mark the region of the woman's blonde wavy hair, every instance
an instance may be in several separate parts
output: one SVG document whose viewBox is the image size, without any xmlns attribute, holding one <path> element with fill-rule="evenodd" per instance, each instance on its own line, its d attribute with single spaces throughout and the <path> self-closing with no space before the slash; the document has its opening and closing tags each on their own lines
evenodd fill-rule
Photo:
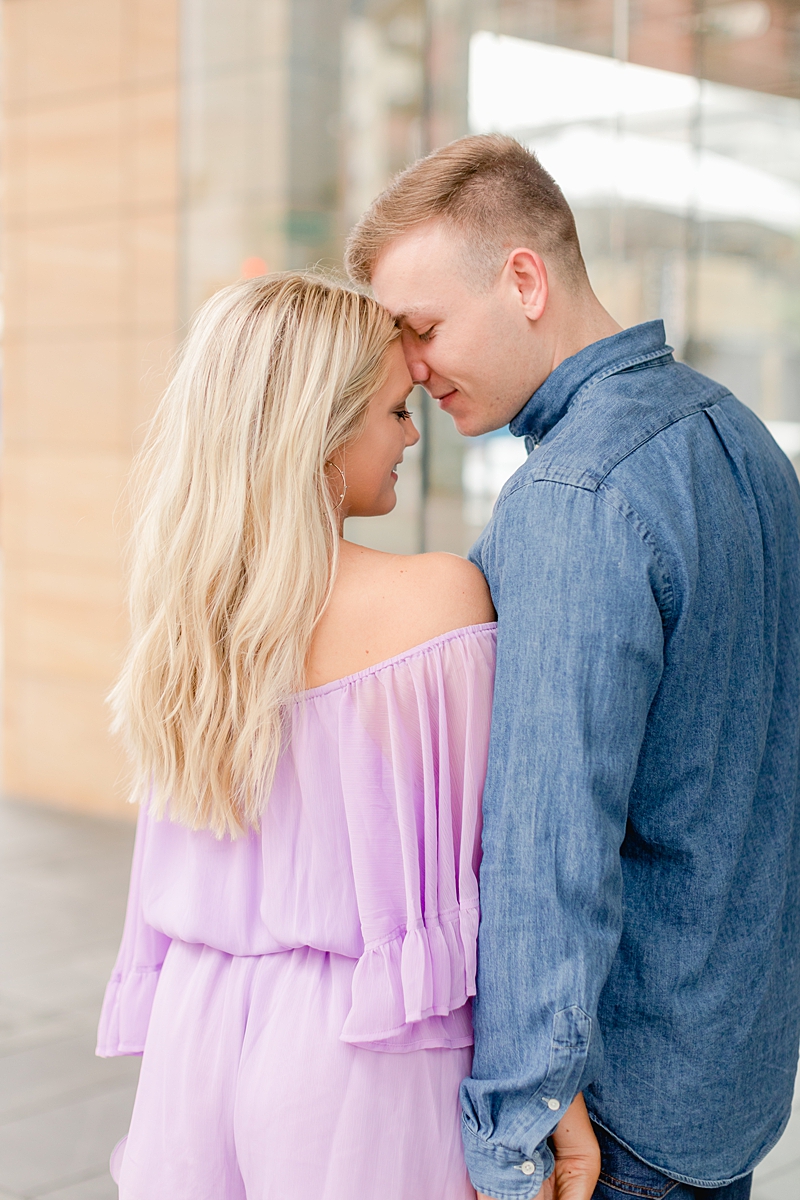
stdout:
<svg viewBox="0 0 800 1200">
<path fill-rule="evenodd" d="M 339 488 L 326 472 L 326 460 L 362 429 L 369 400 L 387 378 L 387 351 L 398 332 L 389 314 L 358 292 L 306 273 L 285 273 L 236 284 L 216 294 L 200 309 L 133 473 L 134 524 L 130 586 L 132 645 L 111 699 L 116 727 L 124 736 L 133 761 L 138 794 L 151 787 L 150 810 L 195 829 L 208 828 L 219 837 L 258 827 L 280 754 L 286 701 L 304 686 L 304 672 L 313 632 L 329 596 L 337 564 Z"/>
</svg>

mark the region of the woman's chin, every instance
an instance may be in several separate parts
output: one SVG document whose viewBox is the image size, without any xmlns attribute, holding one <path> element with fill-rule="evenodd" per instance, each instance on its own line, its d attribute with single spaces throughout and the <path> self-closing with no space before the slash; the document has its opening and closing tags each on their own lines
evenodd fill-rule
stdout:
<svg viewBox="0 0 800 1200">
<path fill-rule="evenodd" d="M 385 515 L 393 511 L 397 503 L 397 498 L 392 488 L 391 493 L 382 496 L 373 503 L 369 505 L 361 506 L 354 511 L 348 511 L 348 517 L 377 517 Z"/>
<path fill-rule="evenodd" d="M 384 498 L 384 502 L 376 515 L 386 515 L 392 511 L 393 511 L 397 503 L 397 499 L 394 486 L 393 484 L 390 491 Z"/>
</svg>

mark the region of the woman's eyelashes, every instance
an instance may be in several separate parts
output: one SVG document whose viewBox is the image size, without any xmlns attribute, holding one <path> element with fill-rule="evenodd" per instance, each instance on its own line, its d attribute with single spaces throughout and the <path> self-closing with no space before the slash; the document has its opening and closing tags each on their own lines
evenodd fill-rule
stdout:
<svg viewBox="0 0 800 1200">
<path fill-rule="evenodd" d="M 396 415 L 403 421 L 410 419 L 413 415 L 412 411 L 408 409 L 404 406 L 403 408 L 396 410 Z"/>
</svg>

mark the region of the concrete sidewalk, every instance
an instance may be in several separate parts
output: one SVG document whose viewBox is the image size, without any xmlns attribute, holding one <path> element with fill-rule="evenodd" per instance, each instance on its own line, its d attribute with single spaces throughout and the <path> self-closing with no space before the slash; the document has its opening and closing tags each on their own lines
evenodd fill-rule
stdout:
<svg viewBox="0 0 800 1200">
<path fill-rule="evenodd" d="M 98 1059 L 94 1056 L 95 1031 L 103 990 L 115 957 L 122 926 L 133 837 L 132 825 L 69 815 L 31 805 L 0 803 L 0 951 L 4 967 L 0 994 L 0 1200 L 116 1200 L 117 1191 L 106 1169 L 110 1150 L 127 1129 L 138 1072 L 138 1058 Z M 800 1111 L 796 1110 L 786 1135 L 758 1170 L 752 1200 L 800 1200 Z"/>
<path fill-rule="evenodd" d="M 69 815 L 30 805 L 0 804 L 0 948 L 4 968 L 0 988 L 0 1200 L 115 1200 L 118 1192 L 108 1173 L 108 1152 L 127 1129 L 138 1074 L 139 1058 L 98 1059 L 94 1055 L 96 1026 L 102 994 L 115 957 L 122 925 L 133 840 L 132 825 Z"/>
</svg>

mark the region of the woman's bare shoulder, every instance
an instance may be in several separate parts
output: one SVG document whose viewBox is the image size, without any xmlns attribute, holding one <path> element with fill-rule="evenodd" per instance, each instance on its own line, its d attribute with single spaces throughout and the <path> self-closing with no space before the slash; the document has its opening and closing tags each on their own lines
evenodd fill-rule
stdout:
<svg viewBox="0 0 800 1200">
<path fill-rule="evenodd" d="M 452 630 L 493 621 L 495 616 L 488 588 L 479 570 L 465 559 L 441 552 L 407 556 L 391 554 L 343 543 L 336 583 L 328 606 L 317 627 L 308 664 L 308 685 L 315 686 L 347 675 L 400 654 Z"/>
<path fill-rule="evenodd" d="M 420 644 L 453 630 L 494 620 L 495 616 L 488 587 L 479 570 L 468 561 L 455 555 L 440 553 L 428 553 L 412 556 L 398 556 L 384 565 L 382 582 L 378 585 L 382 599 L 380 607 L 394 629 L 392 637 L 397 647 L 392 653 Z"/>
<path fill-rule="evenodd" d="M 415 606 L 427 622 L 433 622 L 441 633 L 468 625 L 494 621 L 495 614 L 486 580 L 477 567 L 466 559 L 450 553 L 434 552 L 411 556 L 400 566 Z"/>
</svg>

